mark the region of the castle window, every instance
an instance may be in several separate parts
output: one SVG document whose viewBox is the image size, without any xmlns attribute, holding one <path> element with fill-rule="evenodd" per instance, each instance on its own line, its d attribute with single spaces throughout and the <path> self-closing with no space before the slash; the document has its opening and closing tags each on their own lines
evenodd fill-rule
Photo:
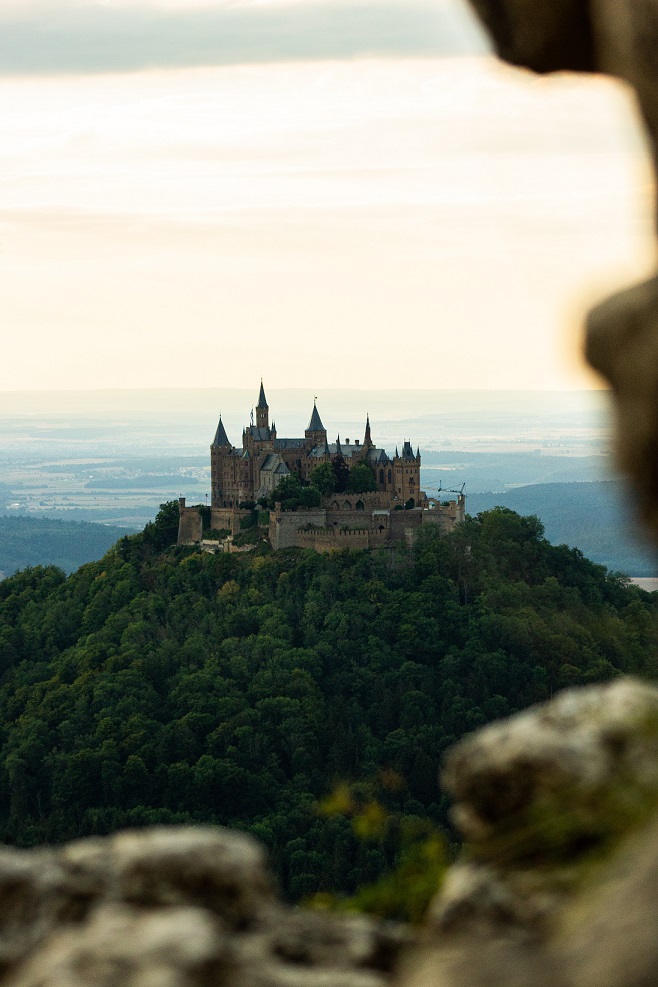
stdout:
<svg viewBox="0 0 658 987">
<path fill-rule="evenodd" d="M 390 468 L 388 471 L 388 483 L 391 483 L 392 481 L 392 472 Z"/>
<path fill-rule="evenodd" d="M 380 469 L 379 474 L 379 481 L 382 485 L 384 482 L 384 470 L 382 469 Z"/>
</svg>

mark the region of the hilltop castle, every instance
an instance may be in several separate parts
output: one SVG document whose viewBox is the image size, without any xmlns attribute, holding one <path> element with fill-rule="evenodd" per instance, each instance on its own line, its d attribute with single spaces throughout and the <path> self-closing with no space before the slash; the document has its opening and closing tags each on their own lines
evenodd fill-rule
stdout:
<svg viewBox="0 0 658 987">
<path fill-rule="evenodd" d="M 212 507 L 234 508 L 245 502 L 254 501 L 271 494 L 283 477 L 295 472 L 305 482 L 315 467 L 324 462 L 332 462 L 341 455 L 349 468 L 361 462 L 367 463 L 374 471 L 378 492 L 387 495 L 392 505 L 399 503 L 412 508 L 419 506 L 423 497 L 420 490 L 420 452 L 414 453 L 409 442 L 404 443 L 401 456 L 397 451 L 392 459 L 372 442 L 369 418 L 366 419 L 364 440 L 351 443 L 348 437 L 342 444 L 338 436 L 336 443 L 328 443 L 326 431 L 315 403 L 303 438 L 278 438 L 275 423 L 269 424 L 269 408 L 262 382 L 256 410 L 256 422 L 243 429 L 241 450 L 230 445 L 221 417 L 211 448 L 211 465 Z"/>
<path fill-rule="evenodd" d="M 370 419 L 366 418 L 363 441 L 339 440 L 330 444 L 315 401 L 303 438 L 278 438 L 275 422 L 270 425 L 269 409 L 262 381 L 255 418 L 242 432 L 242 448 L 236 448 L 230 443 L 221 415 L 211 447 L 211 492 L 210 521 L 204 525 L 199 507 L 186 507 L 182 498 L 179 543 L 202 542 L 204 528 L 229 530 L 235 535 L 244 523 L 245 511 L 252 511 L 256 502 L 270 498 L 283 479 L 294 473 L 306 484 L 317 465 L 341 461 L 348 471 L 364 463 L 372 470 L 375 488 L 363 493 L 342 493 L 324 497 L 319 507 L 286 512 L 277 504 L 269 519 L 269 537 L 273 548 L 301 545 L 326 550 L 344 546 L 365 547 L 411 537 L 414 529 L 428 521 L 448 530 L 464 518 L 465 497 L 460 494 L 457 501 L 439 503 L 427 498 L 420 488 L 420 451 L 414 452 L 409 440 L 391 457 L 372 442 Z"/>
</svg>

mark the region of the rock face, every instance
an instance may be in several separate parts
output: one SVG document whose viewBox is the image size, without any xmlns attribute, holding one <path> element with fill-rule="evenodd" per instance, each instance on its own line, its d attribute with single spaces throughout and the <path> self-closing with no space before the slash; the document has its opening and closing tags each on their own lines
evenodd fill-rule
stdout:
<svg viewBox="0 0 658 987">
<path fill-rule="evenodd" d="M 459 743 L 448 756 L 442 780 L 457 801 L 453 816 L 465 839 L 465 859 L 453 867 L 431 911 L 425 958 L 406 982 L 414 987 L 492 987 L 528 984 L 558 987 L 638 987 L 658 982 L 658 689 L 626 678 L 609 685 L 567 691 L 549 703 L 490 726 Z"/>
<path fill-rule="evenodd" d="M 620 77 L 635 89 L 652 150 L 655 169 L 658 165 L 658 65 L 655 54 L 658 44 L 658 0 L 552 0 L 542 3 L 532 0 L 470 0 L 492 35 L 499 53 L 506 61 L 541 72 L 564 70 L 600 71 Z M 586 349 L 589 362 L 610 381 L 617 403 L 617 449 L 620 464 L 635 486 L 641 513 L 654 538 L 658 542 L 658 278 L 612 297 L 593 311 L 588 320 Z"/>
<path fill-rule="evenodd" d="M 83 840 L 56 850 L 0 850 L 0 983 L 16 987 L 270 987 L 383 987 L 390 979 L 397 956 L 409 936 L 403 929 L 362 918 L 346 919 L 286 907 L 275 897 L 261 848 L 247 836 L 211 827 L 127 831 L 108 838 Z"/>
</svg>

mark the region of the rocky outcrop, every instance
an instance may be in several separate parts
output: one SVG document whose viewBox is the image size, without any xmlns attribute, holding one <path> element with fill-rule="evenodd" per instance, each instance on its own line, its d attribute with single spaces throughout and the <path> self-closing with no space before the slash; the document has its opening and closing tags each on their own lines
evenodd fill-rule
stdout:
<svg viewBox="0 0 658 987">
<path fill-rule="evenodd" d="M 465 840 L 464 859 L 453 867 L 431 910 L 425 955 L 419 968 L 406 981 L 414 987 L 464 987 L 551 983 L 552 987 L 637 987 L 658 981 L 658 689 L 626 678 L 609 685 L 567 691 L 548 703 L 486 728 L 458 744 L 448 756 L 442 780 L 456 799 L 454 819 Z"/>
<path fill-rule="evenodd" d="M 248 836 L 215 828 L 158 828 L 78 841 L 58 849 L 0 849 L 0 987 L 381 987 L 397 983 L 409 987 L 647 987 L 658 978 L 658 689 L 626 678 L 612 684 L 565 692 L 549 703 L 490 726 L 458 743 L 446 760 L 442 782 L 455 798 L 454 819 L 464 838 L 463 857 L 449 871 L 423 933 L 423 948 L 395 981 L 397 962 L 413 938 L 407 929 L 363 917 L 343 917 L 283 905 L 273 888 L 261 847 Z"/>
<path fill-rule="evenodd" d="M 383 987 L 389 981 L 401 947 L 410 938 L 402 928 L 361 918 L 350 919 L 295 909 L 282 904 L 274 893 L 261 847 L 246 835 L 205 827 L 127 831 L 108 838 L 83 840 L 55 850 L 0 849 L 0 982 L 11 987 L 264 987 Z"/>
</svg>

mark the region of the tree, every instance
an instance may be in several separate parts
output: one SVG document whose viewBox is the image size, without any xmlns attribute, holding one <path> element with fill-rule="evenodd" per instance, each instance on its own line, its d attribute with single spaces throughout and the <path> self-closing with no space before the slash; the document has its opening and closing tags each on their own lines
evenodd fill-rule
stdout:
<svg viewBox="0 0 658 987">
<path fill-rule="evenodd" d="M 280 481 L 271 496 L 270 507 L 273 509 L 276 503 L 280 502 L 284 511 L 292 511 L 296 510 L 300 502 L 300 496 L 303 488 L 300 477 L 295 473 L 291 473 Z"/>
<path fill-rule="evenodd" d="M 350 471 L 347 487 L 347 491 L 353 493 L 363 493 L 377 490 L 377 485 L 375 473 L 368 463 L 362 462 L 356 464 Z"/>
<path fill-rule="evenodd" d="M 335 478 L 335 491 L 339 493 L 345 492 L 349 481 L 350 471 L 341 454 L 335 456 L 332 462 L 332 466 Z"/>
<path fill-rule="evenodd" d="M 313 487 L 317 488 L 322 496 L 331 496 L 336 490 L 336 476 L 331 463 L 325 462 L 315 467 L 310 474 L 310 482 Z"/>
<path fill-rule="evenodd" d="M 154 522 L 147 524 L 144 530 L 144 541 L 157 550 L 161 550 L 176 544 L 178 536 L 179 514 L 179 501 L 170 501 L 160 505 L 160 509 Z"/>
<path fill-rule="evenodd" d="M 321 499 L 321 493 L 316 487 L 311 486 L 309 487 L 303 487 L 300 492 L 299 501 L 300 507 L 309 508 L 319 507 Z"/>
</svg>

